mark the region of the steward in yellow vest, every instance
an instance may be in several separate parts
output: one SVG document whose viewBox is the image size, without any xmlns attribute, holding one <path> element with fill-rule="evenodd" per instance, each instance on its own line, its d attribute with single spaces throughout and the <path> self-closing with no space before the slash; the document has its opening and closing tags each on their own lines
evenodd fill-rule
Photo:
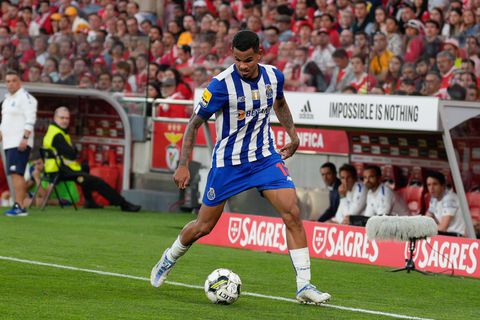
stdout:
<svg viewBox="0 0 480 320">
<path fill-rule="evenodd" d="M 45 172 L 48 174 L 60 174 L 62 180 L 73 181 L 77 182 L 81 186 L 85 199 L 85 208 L 102 208 L 93 199 L 92 192 L 97 192 L 109 201 L 111 205 L 120 206 L 123 211 L 135 212 L 140 210 L 141 206 L 135 205 L 127 201 L 114 189 L 99 177 L 91 175 L 83 171 L 77 159 L 77 151 L 72 142 L 68 132 L 68 128 L 70 121 L 70 111 L 65 107 L 60 107 L 55 110 L 54 121 L 49 126 L 43 140 L 43 147 L 52 151 L 58 156 L 54 159 L 45 159 Z"/>
</svg>

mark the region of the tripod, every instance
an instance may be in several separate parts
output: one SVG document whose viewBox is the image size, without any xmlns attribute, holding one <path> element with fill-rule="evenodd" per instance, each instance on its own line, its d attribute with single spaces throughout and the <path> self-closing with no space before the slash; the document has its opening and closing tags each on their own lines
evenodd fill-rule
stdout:
<svg viewBox="0 0 480 320">
<path fill-rule="evenodd" d="M 407 273 L 410 273 L 410 271 L 415 271 L 425 275 L 428 275 L 428 273 L 416 269 L 415 264 L 413 260 L 414 253 L 416 245 L 417 238 L 411 238 L 409 241 L 409 258 L 405 259 L 406 263 L 404 268 L 400 268 L 391 270 L 391 272 L 396 272 L 400 271 L 407 270 Z"/>
</svg>

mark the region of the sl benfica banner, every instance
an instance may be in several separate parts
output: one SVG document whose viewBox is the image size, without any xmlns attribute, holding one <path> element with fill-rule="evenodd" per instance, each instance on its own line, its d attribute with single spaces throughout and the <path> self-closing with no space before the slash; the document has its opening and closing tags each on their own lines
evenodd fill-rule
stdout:
<svg viewBox="0 0 480 320">
<path fill-rule="evenodd" d="M 405 261 L 409 253 L 409 242 L 381 242 L 368 240 L 364 228 L 307 221 L 304 221 L 311 257 L 400 268 L 405 266 Z M 286 240 L 285 227 L 281 218 L 224 213 L 214 229 L 210 234 L 200 239 L 198 243 L 288 254 L 288 250 Z M 417 269 L 436 273 L 452 271 L 458 275 L 480 278 L 480 267 L 478 267 L 478 261 L 480 257 L 480 240 L 440 236 L 418 241 L 414 259 Z"/>
<path fill-rule="evenodd" d="M 185 124 L 162 122 L 153 122 L 152 143 L 152 152 L 151 165 L 152 169 L 175 171 L 179 157 L 182 144 L 183 134 L 187 125 Z M 338 154 L 347 155 L 349 152 L 349 143 L 346 131 L 310 128 L 297 128 L 297 132 L 300 140 L 298 151 L 303 152 Z M 282 147 L 290 141 L 287 132 L 280 126 L 272 126 L 275 139 L 278 148 Z M 203 126 L 199 129 L 196 141 L 196 146 L 206 146 L 207 143 Z M 210 131 L 215 143 L 216 135 L 214 123 L 209 122 Z"/>
</svg>

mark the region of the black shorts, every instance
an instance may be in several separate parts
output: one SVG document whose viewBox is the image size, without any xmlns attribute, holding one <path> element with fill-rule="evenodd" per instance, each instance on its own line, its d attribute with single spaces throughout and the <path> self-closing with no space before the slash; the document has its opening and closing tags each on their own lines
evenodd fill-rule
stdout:
<svg viewBox="0 0 480 320">
<path fill-rule="evenodd" d="M 25 151 L 19 151 L 18 148 L 11 148 L 5 150 L 6 164 L 7 174 L 15 173 L 23 176 L 25 172 L 27 164 L 28 163 L 31 149 L 29 145 Z"/>
</svg>

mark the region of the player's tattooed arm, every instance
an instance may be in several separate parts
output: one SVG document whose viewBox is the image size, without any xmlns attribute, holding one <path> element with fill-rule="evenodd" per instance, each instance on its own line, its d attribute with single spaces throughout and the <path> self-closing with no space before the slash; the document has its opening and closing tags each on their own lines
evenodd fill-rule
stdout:
<svg viewBox="0 0 480 320">
<path fill-rule="evenodd" d="M 182 149 L 180 158 L 179 163 L 180 166 L 186 166 L 191 156 L 195 144 L 198 128 L 206 121 L 198 115 L 193 114 L 189 122 L 185 131 L 182 145 Z"/>
<path fill-rule="evenodd" d="M 291 113 L 287 103 L 284 97 L 275 99 L 274 110 L 277 117 L 280 123 L 285 129 L 289 136 L 292 141 L 280 149 L 283 160 L 293 155 L 297 149 L 299 145 L 299 139 L 295 127 Z"/>
<path fill-rule="evenodd" d="M 195 142 L 198 129 L 205 121 L 199 115 L 193 114 L 188 124 L 184 134 L 182 149 L 180 157 L 179 164 L 174 174 L 173 179 L 178 188 L 185 189 L 188 185 L 190 178 L 190 174 L 188 166 L 188 162 L 192 153 Z"/>
</svg>

